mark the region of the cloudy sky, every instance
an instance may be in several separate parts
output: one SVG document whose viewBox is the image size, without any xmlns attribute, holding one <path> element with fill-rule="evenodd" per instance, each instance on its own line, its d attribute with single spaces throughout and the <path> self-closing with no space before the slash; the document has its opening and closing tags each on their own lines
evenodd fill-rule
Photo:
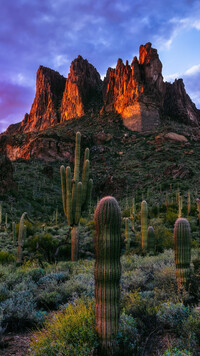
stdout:
<svg viewBox="0 0 200 356">
<path fill-rule="evenodd" d="M 138 57 L 139 45 L 151 42 L 153 47 L 157 49 L 163 65 L 163 75 L 165 80 L 172 81 L 176 78 L 183 78 L 188 93 L 199 109 L 200 107 L 200 0 L 194 0 L 101 0 L 0 0 L 0 132 L 6 129 L 9 124 L 21 121 L 25 113 L 29 112 L 34 98 L 36 74 L 39 65 L 47 66 L 59 72 L 67 78 L 71 61 L 80 54 L 96 67 L 100 74 L 104 76 L 109 66 L 115 67 L 118 58 L 127 59 L 131 62 L 134 55 Z"/>
</svg>

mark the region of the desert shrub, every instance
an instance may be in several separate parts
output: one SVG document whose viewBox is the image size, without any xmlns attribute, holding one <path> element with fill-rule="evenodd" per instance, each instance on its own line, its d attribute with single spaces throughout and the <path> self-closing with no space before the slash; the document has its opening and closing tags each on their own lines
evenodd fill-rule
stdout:
<svg viewBox="0 0 200 356">
<path fill-rule="evenodd" d="M 192 356 L 192 355 L 189 351 L 185 350 L 181 350 L 177 348 L 172 348 L 174 349 L 169 348 L 171 349 L 167 349 L 164 353 L 163 356 Z"/>
<path fill-rule="evenodd" d="M 92 355 L 94 350 L 98 347 L 99 343 L 98 337 L 95 330 L 95 316 L 94 309 L 95 305 L 94 301 L 87 298 L 75 300 L 73 303 L 68 304 L 66 309 L 64 311 L 60 311 L 54 314 L 52 318 L 47 320 L 44 325 L 44 329 L 34 334 L 30 346 L 30 353 L 32 356 L 71 355 L 83 356 Z M 138 333 L 136 321 L 133 317 L 128 315 L 123 312 L 120 317 L 119 330 L 114 341 L 114 345 L 121 349 L 119 351 L 124 350 L 123 354 L 128 355 L 135 350 L 138 337 Z"/>
<path fill-rule="evenodd" d="M 35 253 L 37 252 L 38 257 L 47 261 L 50 263 L 54 261 L 55 257 L 56 251 L 59 245 L 59 240 L 55 238 L 50 234 L 46 233 L 42 235 L 36 235 L 29 239 L 28 240 L 26 244 L 27 249 L 31 252 Z"/>
<path fill-rule="evenodd" d="M 15 261 L 15 258 L 13 254 L 6 251 L 0 251 L 0 262 L 1 264 L 5 264 Z"/>
<path fill-rule="evenodd" d="M 164 328 L 171 328 L 179 335 L 182 329 L 182 327 L 184 323 L 187 319 L 189 317 L 190 311 L 189 307 L 184 306 L 181 302 L 176 304 L 170 302 L 168 303 L 163 303 L 160 308 L 160 309 L 157 313 L 157 317 L 159 322 L 163 325 Z"/>
<path fill-rule="evenodd" d="M 8 329 L 15 330 L 19 329 L 41 322 L 41 312 L 38 320 L 38 313 L 36 310 L 36 305 L 33 293 L 30 291 L 20 291 L 13 293 L 11 297 L 0 304 L 0 318 L 2 326 L 7 325 Z"/>
<path fill-rule="evenodd" d="M 171 225 L 174 226 L 174 224 L 178 216 L 178 213 L 173 211 L 172 209 L 168 209 L 166 213 L 165 220 L 167 222 Z M 177 209 L 178 211 L 178 206 Z"/>
<path fill-rule="evenodd" d="M 157 308 L 154 304 L 153 296 L 153 292 L 148 292 L 144 293 L 144 294 L 137 291 L 132 292 L 128 293 L 122 298 L 121 303 L 121 305 L 124 310 L 126 314 L 130 315 L 137 320 L 138 327 L 140 331 L 142 334 L 147 332 L 153 328 L 156 324 L 156 318 Z"/>
<path fill-rule="evenodd" d="M 91 355 L 91 351 L 98 345 L 98 341 L 94 326 L 95 322 L 94 311 L 94 302 L 80 300 L 76 300 L 74 304 L 69 304 L 64 312 L 58 312 L 50 319 L 45 322 L 44 329 L 38 332 L 33 336 L 30 348 L 30 353 L 32 356 L 53 355 L 71 355 L 84 356 Z"/>
</svg>

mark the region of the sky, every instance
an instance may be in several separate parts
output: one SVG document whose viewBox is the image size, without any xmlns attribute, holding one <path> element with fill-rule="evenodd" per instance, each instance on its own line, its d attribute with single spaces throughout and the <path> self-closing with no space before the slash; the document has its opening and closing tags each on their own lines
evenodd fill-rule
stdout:
<svg viewBox="0 0 200 356">
<path fill-rule="evenodd" d="M 67 77 L 71 62 L 80 54 L 96 67 L 99 73 L 104 77 L 108 67 L 115 67 L 118 58 L 131 63 L 133 57 L 139 55 L 139 46 L 148 42 L 152 42 L 152 47 L 158 50 L 159 57 L 163 65 L 163 74 L 164 80 L 173 82 L 175 78 L 183 78 L 187 92 L 200 110 L 200 0 L 114 0 L 0 0 L 0 132 L 4 131 L 10 124 L 21 121 L 25 113 L 30 111 L 35 96 L 36 74 L 38 67 L 42 65 L 55 70 Z"/>
</svg>

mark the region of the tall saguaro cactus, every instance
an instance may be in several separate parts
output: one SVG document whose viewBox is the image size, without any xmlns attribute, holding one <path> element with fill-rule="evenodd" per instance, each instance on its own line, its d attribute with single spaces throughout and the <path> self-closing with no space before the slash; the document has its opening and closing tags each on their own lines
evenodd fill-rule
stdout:
<svg viewBox="0 0 200 356">
<path fill-rule="evenodd" d="M 176 277 L 177 281 L 178 289 L 180 289 L 180 287 L 184 286 L 186 287 L 190 276 L 190 272 L 191 250 L 191 238 L 190 225 L 187 219 L 183 218 L 178 218 L 175 223 L 174 230 L 174 245 L 175 253 L 176 273 Z"/>
<path fill-rule="evenodd" d="M 155 251 L 155 232 L 153 226 L 149 226 L 147 232 L 147 239 L 148 251 L 152 253 L 156 252 Z"/>
<path fill-rule="evenodd" d="M 71 168 L 68 166 L 65 171 L 64 165 L 60 167 L 61 176 L 62 196 L 64 212 L 67 218 L 68 223 L 71 227 L 71 260 L 74 261 L 78 260 L 79 231 L 78 226 L 81 215 L 81 211 L 86 208 L 91 196 L 92 187 L 93 183 L 92 179 L 89 179 L 89 170 L 90 166 L 89 155 L 89 150 L 90 149 L 86 148 L 84 158 L 83 168 L 82 175 L 82 181 L 83 182 L 79 181 L 80 169 L 80 153 L 81 135 L 79 131 L 76 134 L 75 156 L 74 169 L 74 175 L 72 180 L 71 173 Z"/>
<path fill-rule="evenodd" d="M 118 203 L 114 197 L 108 196 L 100 200 L 95 211 L 95 254 L 96 258 L 95 267 L 95 296 L 96 300 L 95 317 L 96 329 L 102 341 L 102 346 L 103 350 L 107 350 L 111 347 L 113 338 L 118 331 L 119 317 L 119 309 L 120 287 L 119 285 L 121 273 L 120 257 L 121 239 L 120 226 L 121 228 L 121 212 Z"/>
<path fill-rule="evenodd" d="M 145 253 L 146 252 L 148 247 L 147 244 L 147 235 L 148 217 L 148 206 L 146 201 L 144 199 L 141 204 L 141 241 L 142 249 Z"/>
</svg>

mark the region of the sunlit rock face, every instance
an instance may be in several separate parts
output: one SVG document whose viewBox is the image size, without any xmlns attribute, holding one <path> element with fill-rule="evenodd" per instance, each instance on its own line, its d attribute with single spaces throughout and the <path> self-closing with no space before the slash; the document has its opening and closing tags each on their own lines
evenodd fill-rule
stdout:
<svg viewBox="0 0 200 356">
<path fill-rule="evenodd" d="M 20 130 L 23 132 L 42 130 L 55 125 L 60 122 L 60 106 L 65 86 L 66 79 L 57 72 L 46 67 L 40 66 L 37 72 L 36 87 L 36 94 L 31 109 L 30 114 L 26 114 L 21 124 Z"/>
<path fill-rule="evenodd" d="M 99 107 L 102 103 L 102 82 L 99 74 L 95 68 L 85 59 L 79 56 L 71 63 L 70 72 L 67 78 L 61 106 L 61 122 L 73 118 L 79 117 L 89 113 L 91 114 L 95 112 Z"/>
<path fill-rule="evenodd" d="M 115 69 L 109 68 L 106 77 L 104 81 L 103 90 L 104 106 L 103 110 L 108 111 L 114 110 L 121 115 L 125 126 L 132 130 L 140 131 L 149 130 L 160 124 L 160 116 L 164 99 L 165 89 L 162 74 L 162 65 L 156 50 L 151 48 L 151 43 L 148 43 L 144 46 L 140 46 L 139 55 L 139 60 L 135 56 L 130 66 L 127 61 L 125 66 L 120 58 Z"/>
<path fill-rule="evenodd" d="M 118 59 L 116 68 L 108 68 L 106 76 L 102 83 L 100 76 L 94 66 L 80 56 L 77 57 L 71 64 L 69 75 L 66 79 L 57 72 L 45 67 L 40 66 L 37 73 L 36 90 L 35 98 L 29 114 L 25 114 L 25 116 L 21 123 L 12 125 L 7 129 L 6 133 L 12 135 L 17 132 L 26 132 L 39 131 L 73 118 L 77 118 L 86 115 L 94 119 L 99 116 L 99 113 L 111 112 L 120 114 L 126 127 L 133 131 L 151 131 L 160 124 L 165 117 L 189 124 L 200 125 L 200 110 L 198 110 L 185 91 L 184 85 L 181 79 L 177 80 L 172 84 L 163 81 L 162 70 L 162 64 L 160 60 L 156 49 L 152 48 L 151 42 L 139 47 L 139 59 L 134 57 L 132 63 L 123 63 L 122 59 Z"/>
</svg>

